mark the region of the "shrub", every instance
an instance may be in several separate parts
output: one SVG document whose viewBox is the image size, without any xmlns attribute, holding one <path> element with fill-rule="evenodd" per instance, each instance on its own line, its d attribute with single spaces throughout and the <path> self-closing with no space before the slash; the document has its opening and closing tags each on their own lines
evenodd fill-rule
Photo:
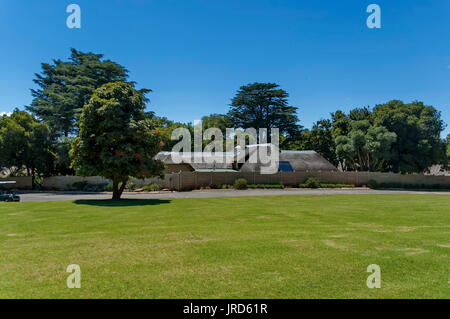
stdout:
<svg viewBox="0 0 450 319">
<path fill-rule="evenodd" d="M 367 185 L 367 187 L 369 187 L 371 189 L 377 189 L 379 186 L 378 182 L 377 182 L 374 180 L 370 180 Z"/>
<path fill-rule="evenodd" d="M 128 190 L 132 190 L 133 191 L 137 189 L 138 187 L 138 185 L 134 184 L 136 183 L 130 182 L 126 185 L 126 189 Z"/>
<path fill-rule="evenodd" d="M 301 187 L 304 186 L 303 188 L 320 188 L 320 184 L 318 180 L 314 178 L 308 178 L 306 181 Z"/>
<path fill-rule="evenodd" d="M 148 191 L 152 192 L 156 191 L 160 191 L 162 187 L 158 184 L 152 183 L 153 184 L 146 185 L 142 187 L 143 192 L 144 191 Z"/>
<path fill-rule="evenodd" d="M 236 179 L 234 183 L 234 188 L 238 190 L 242 190 L 247 189 L 247 180 L 242 178 L 238 178 L 240 179 Z"/>
</svg>

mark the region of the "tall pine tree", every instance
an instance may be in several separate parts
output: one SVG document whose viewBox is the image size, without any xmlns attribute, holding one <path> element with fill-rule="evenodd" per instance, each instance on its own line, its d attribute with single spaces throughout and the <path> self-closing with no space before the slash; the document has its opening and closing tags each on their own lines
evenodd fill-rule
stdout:
<svg viewBox="0 0 450 319">
<path fill-rule="evenodd" d="M 33 81 L 40 87 L 32 92 L 33 100 L 31 105 L 27 107 L 29 111 L 49 125 L 55 134 L 59 136 L 67 136 L 78 131 L 78 119 L 81 113 L 83 106 L 87 104 L 94 90 L 109 82 L 124 81 L 128 78 L 128 70 L 116 63 L 109 60 L 104 60 L 102 54 L 97 54 L 89 52 L 85 53 L 71 48 L 71 55 L 68 61 L 54 60 L 53 64 L 43 63 L 41 74 L 36 74 L 36 79 Z"/>
</svg>

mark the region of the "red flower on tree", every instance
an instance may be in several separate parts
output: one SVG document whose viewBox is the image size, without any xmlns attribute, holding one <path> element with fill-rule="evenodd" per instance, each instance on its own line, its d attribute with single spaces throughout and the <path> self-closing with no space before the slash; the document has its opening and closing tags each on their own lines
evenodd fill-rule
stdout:
<svg viewBox="0 0 450 319">
<path fill-rule="evenodd" d="M 120 157 L 124 156 L 124 152 L 120 150 L 116 149 L 114 152 L 116 156 L 120 156 Z"/>
</svg>

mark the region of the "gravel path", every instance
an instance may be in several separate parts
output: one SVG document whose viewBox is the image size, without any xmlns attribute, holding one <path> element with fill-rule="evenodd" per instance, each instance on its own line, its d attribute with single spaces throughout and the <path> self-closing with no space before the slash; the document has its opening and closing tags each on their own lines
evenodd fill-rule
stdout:
<svg viewBox="0 0 450 319">
<path fill-rule="evenodd" d="M 357 188 L 353 189 L 268 189 L 246 190 L 241 191 L 233 190 L 203 190 L 187 192 L 171 192 L 149 193 L 124 193 L 122 197 L 126 199 L 164 199 L 187 198 L 204 198 L 227 197 L 269 196 L 276 196 L 327 195 L 358 194 L 364 195 L 371 194 L 429 194 L 450 195 L 450 192 L 440 191 L 415 191 L 393 190 L 374 190 L 362 188 Z M 111 193 L 87 193 L 65 192 L 24 192 L 20 194 L 22 202 L 36 202 L 57 201 L 80 200 L 94 200 L 111 199 Z"/>
</svg>

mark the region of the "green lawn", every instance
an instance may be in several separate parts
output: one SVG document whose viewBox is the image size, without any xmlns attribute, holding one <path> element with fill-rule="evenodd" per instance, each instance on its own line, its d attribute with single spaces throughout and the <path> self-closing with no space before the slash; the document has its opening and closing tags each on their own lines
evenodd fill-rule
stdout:
<svg viewBox="0 0 450 319">
<path fill-rule="evenodd" d="M 450 196 L 428 195 L 336 195 L 332 196 L 303 196 L 160 200 L 109 202 L 93 201 L 34 203 L 0 203 L 0 298 L 450 298 Z M 70 264 L 79 264 L 82 271 L 81 289 L 68 289 L 66 285 L 66 267 Z M 382 289 L 368 289 L 366 284 L 368 264 L 379 264 L 382 270 Z"/>
</svg>

